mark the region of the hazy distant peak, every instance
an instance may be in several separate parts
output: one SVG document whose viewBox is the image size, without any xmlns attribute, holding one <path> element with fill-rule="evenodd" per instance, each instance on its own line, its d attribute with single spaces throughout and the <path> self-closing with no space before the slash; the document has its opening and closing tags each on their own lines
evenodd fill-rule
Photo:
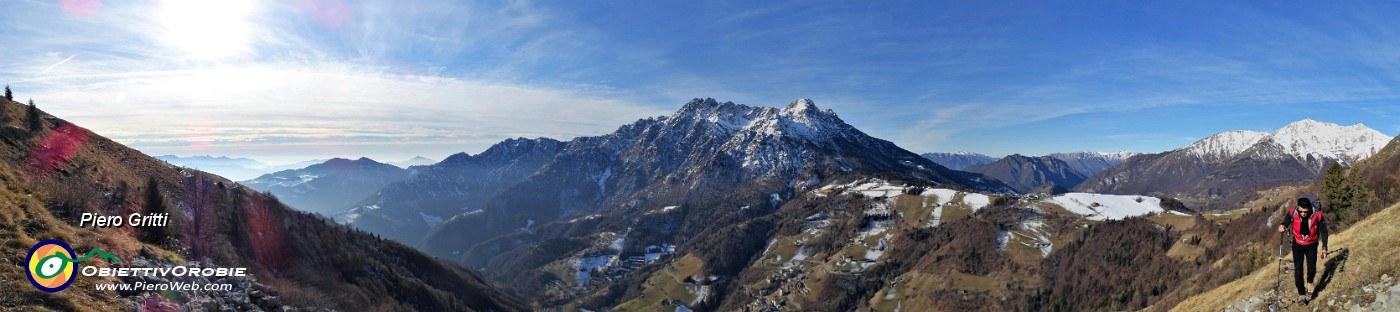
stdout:
<svg viewBox="0 0 1400 312">
<path fill-rule="evenodd" d="M 415 156 L 415 157 L 402 161 L 388 163 L 402 168 L 406 168 L 414 166 L 422 166 L 431 165 L 437 163 L 437 161 L 421 156 Z"/>
<path fill-rule="evenodd" d="M 921 156 L 945 167 L 956 170 L 963 170 L 972 166 L 992 163 L 998 159 L 980 153 L 966 152 L 960 151 L 956 152 L 924 153 Z"/>
</svg>

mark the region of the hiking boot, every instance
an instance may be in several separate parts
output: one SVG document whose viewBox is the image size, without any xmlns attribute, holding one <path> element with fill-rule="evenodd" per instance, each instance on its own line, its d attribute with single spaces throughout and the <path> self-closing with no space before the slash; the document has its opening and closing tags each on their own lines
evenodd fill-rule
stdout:
<svg viewBox="0 0 1400 312">
<path fill-rule="evenodd" d="M 1309 296 L 1307 295 L 1298 295 L 1297 300 L 1297 302 L 1303 303 L 1307 303 L 1308 299 L 1309 301 Z"/>
</svg>

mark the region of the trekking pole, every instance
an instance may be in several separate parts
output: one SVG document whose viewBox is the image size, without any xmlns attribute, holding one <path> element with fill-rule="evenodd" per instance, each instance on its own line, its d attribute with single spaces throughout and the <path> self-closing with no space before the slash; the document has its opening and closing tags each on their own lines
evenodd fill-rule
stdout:
<svg viewBox="0 0 1400 312">
<path fill-rule="evenodd" d="M 1278 268 L 1276 271 L 1276 281 L 1274 289 L 1276 300 L 1276 305 L 1282 305 L 1282 295 L 1280 291 L 1282 282 L 1282 274 L 1284 270 L 1283 256 L 1283 245 L 1284 233 L 1281 232 L 1278 241 L 1278 249 L 1276 263 L 1278 264 Z"/>
<path fill-rule="evenodd" d="M 1285 246 L 1291 231 L 1292 230 L 1286 228 L 1284 232 L 1280 232 L 1278 244 L 1278 270 L 1276 273 L 1277 278 L 1276 280 L 1275 287 L 1276 301 L 1278 306 L 1281 307 L 1287 302 L 1282 292 L 1283 286 L 1282 286 L 1285 282 L 1284 277 L 1287 270 L 1286 261 L 1286 251 Z"/>
</svg>

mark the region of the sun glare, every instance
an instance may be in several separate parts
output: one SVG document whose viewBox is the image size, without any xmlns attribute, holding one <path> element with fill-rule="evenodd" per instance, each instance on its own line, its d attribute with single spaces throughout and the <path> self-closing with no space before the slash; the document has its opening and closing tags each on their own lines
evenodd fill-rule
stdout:
<svg viewBox="0 0 1400 312">
<path fill-rule="evenodd" d="M 249 49 L 248 44 L 251 28 L 247 18 L 254 8 L 254 2 L 244 0 L 214 1 L 198 1 L 168 0 L 162 2 L 159 15 L 166 32 L 163 39 L 166 44 L 183 52 L 191 59 L 206 60 L 220 60 L 248 53 Z"/>
</svg>

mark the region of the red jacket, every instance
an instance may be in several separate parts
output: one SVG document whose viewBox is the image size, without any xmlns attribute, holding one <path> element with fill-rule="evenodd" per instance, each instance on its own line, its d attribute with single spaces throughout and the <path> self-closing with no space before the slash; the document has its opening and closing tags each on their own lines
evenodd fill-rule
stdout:
<svg viewBox="0 0 1400 312">
<path fill-rule="evenodd" d="M 1328 233 L 1325 221 L 1321 213 L 1313 209 L 1313 212 L 1305 219 L 1297 213 L 1297 208 L 1295 205 L 1288 213 L 1282 224 L 1289 227 L 1293 236 L 1295 244 L 1302 246 L 1308 246 L 1316 243 L 1321 239 L 1324 250 L 1327 246 Z M 1307 231 L 1302 230 L 1306 221 Z"/>
</svg>

